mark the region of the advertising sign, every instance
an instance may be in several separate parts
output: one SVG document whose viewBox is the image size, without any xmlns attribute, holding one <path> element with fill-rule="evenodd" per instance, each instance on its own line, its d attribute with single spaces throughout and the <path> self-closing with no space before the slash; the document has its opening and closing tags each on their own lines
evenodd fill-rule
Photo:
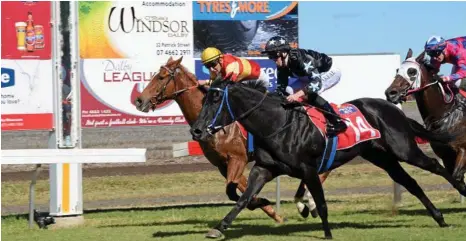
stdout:
<svg viewBox="0 0 466 241">
<path fill-rule="evenodd" d="M 2 1 L 1 5 L 2 9 L 1 13 L 2 17 L 2 29 L 1 48 L 2 52 L 1 59 L 51 59 L 51 29 L 50 25 L 51 19 L 51 5 L 49 1 L 16 1 L 6 2 Z"/>
<path fill-rule="evenodd" d="M 186 122 L 176 102 L 170 101 L 159 107 L 153 112 L 145 113 L 138 111 L 134 105 L 134 99 L 144 88 L 160 67 L 166 63 L 170 56 L 176 59 L 183 56 L 183 64 L 189 71 L 194 71 L 192 18 L 192 3 L 183 1 L 155 2 L 138 1 L 130 2 L 110 2 L 79 2 L 80 40 L 80 55 L 82 60 L 81 87 L 82 127 L 138 126 L 143 125 L 156 125 L 185 124 Z"/>
<path fill-rule="evenodd" d="M 2 109 L 1 122 L 1 130 L 26 130 L 49 129 L 53 128 L 53 97 L 52 64 L 51 60 L 2 60 L 1 73 L 1 105 Z"/>
<path fill-rule="evenodd" d="M 264 47 L 267 40 L 276 35 L 280 35 L 287 39 L 293 46 L 297 46 L 298 42 L 298 1 L 193 1 L 194 33 L 194 57 L 198 58 L 204 48 L 214 46 L 225 52 L 241 57 L 263 57 L 260 52 Z"/>
<path fill-rule="evenodd" d="M 14 1 L 14 2 L 1 2 L 2 33 L 1 42 L 2 57 L 1 68 L 1 130 L 44 130 L 53 128 L 53 82 L 51 52 L 51 3 L 46 1 Z"/>
</svg>

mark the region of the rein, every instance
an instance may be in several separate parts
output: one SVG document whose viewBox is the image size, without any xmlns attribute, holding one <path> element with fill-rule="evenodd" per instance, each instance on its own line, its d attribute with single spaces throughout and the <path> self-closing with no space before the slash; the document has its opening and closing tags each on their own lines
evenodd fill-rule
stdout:
<svg viewBox="0 0 466 241">
<path fill-rule="evenodd" d="M 161 91 L 155 95 L 150 99 L 150 102 L 155 109 L 156 105 L 161 103 L 167 100 L 176 98 L 177 97 L 183 93 L 192 89 L 200 87 L 199 86 L 199 84 L 192 86 L 173 92 L 171 95 L 167 96 L 164 95 L 167 85 L 171 82 L 169 81 L 175 80 L 175 76 L 179 71 L 179 67 L 176 68 L 175 71 L 170 70 L 167 66 L 162 66 L 169 74 L 170 77 L 168 79 L 165 83 Z M 175 88 L 177 86 L 175 81 Z"/>
<path fill-rule="evenodd" d="M 232 111 L 228 96 L 228 90 L 229 86 L 228 85 L 224 88 L 226 89 L 214 88 L 209 88 L 209 92 L 211 90 L 221 92 L 223 92 L 222 100 L 220 105 L 216 112 L 216 113 L 210 124 L 209 124 L 207 128 L 208 132 L 212 135 L 216 130 L 222 129 L 226 126 L 225 125 L 217 126 L 215 126 L 217 119 L 220 114 L 220 113 L 223 108 L 225 102 L 229 113 L 232 120 L 232 123 L 241 119 L 252 113 L 255 110 L 260 107 L 266 98 L 269 92 L 265 92 L 262 99 L 253 107 L 236 118 L 235 117 Z"/>
<path fill-rule="evenodd" d="M 403 94 L 405 97 L 411 95 L 409 94 L 420 92 L 425 90 L 434 85 L 438 84 L 442 94 L 444 102 L 447 104 L 449 104 L 453 101 L 455 96 L 454 96 L 453 92 L 448 84 L 446 86 L 448 90 L 451 95 L 451 97 L 448 101 L 446 98 L 446 93 L 442 84 L 441 81 L 437 80 L 434 82 L 433 82 L 421 87 L 413 89 L 412 88 L 416 81 L 413 81 L 409 87 L 405 90 Z M 415 64 L 419 66 L 419 69 L 422 69 L 420 64 L 416 61 L 410 61 L 406 60 L 405 62 L 410 62 Z M 422 78 L 422 73 L 421 76 Z"/>
<path fill-rule="evenodd" d="M 455 96 L 454 95 L 449 85 L 446 85 L 446 86 L 448 90 L 451 95 L 451 99 L 447 100 L 446 93 L 442 84 L 440 81 L 436 81 L 431 83 L 430 83 L 422 87 L 414 89 L 411 89 L 412 85 L 406 90 L 404 95 L 407 96 L 411 95 L 410 94 L 423 91 L 432 86 L 438 84 L 442 94 L 444 102 L 447 104 L 449 104 L 453 101 Z"/>
</svg>

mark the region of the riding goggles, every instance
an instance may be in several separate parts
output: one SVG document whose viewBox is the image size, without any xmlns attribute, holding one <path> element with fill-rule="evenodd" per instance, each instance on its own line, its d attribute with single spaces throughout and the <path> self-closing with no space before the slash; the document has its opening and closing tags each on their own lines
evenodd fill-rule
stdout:
<svg viewBox="0 0 466 241">
<path fill-rule="evenodd" d="M 269 59 L 274 60 L 278 59 L 279 58 L 278 53 L 279 52 L 275 52 L 276 51 L 272 52 L 268 52 L 267 54 Z"/>
<path fill-rule="evenodd" d="M 425 52 L 428 54 L 426 55 L 429 55 L 431 57 L 437 57 L 444 51 L 440 50 L 432 50 L 430 51 Z"/>
<path fill-rule="evenodd" d="M 216 67 L 219 62 L 218 60 L 215 60 L 208 62 L 203 65 L 208 69 Z"/>
</svg>

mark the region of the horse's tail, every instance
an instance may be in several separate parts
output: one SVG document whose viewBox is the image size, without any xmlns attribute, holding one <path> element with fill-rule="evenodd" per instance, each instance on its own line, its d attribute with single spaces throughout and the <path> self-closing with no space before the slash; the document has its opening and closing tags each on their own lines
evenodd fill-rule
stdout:
<svg viewBox="0 0 466 241">
<path fill-rule="evenodd" d="M 456 135 L 445 132 L 441 133 L 437 132 L 431 132 L 427 130 L 424 126 L 420 124 L 415 120 L 407 117 L 409 125 L 412 131 L 415 133 L 416 137 L 423 139 L 429 142 L 437 142 L 441 143 L 446 144 L 452 141 L 457 137 Z"/>
</svg>

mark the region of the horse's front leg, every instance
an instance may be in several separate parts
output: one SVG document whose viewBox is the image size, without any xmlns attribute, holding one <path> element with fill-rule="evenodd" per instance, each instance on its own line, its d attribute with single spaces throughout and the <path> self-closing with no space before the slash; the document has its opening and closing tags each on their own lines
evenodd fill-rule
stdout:
<svg viewBox="0 0 466 241">
<path fill-rule="evenodd" d="M 227 181 L 226 192 L 230 200 L 237 202 L 240 198 L 236 191 L 238 188 L 243 194 L 247 187 L 247 180 L 243 173 L 247 163 L 245 160 L 247 159 L 245 155 L 243 159 L 241 156 L 231 156 L 228 161 L 228 168 Z M 254 197 L 253 202 L 258 205 L 254 205 L 260 208 L 270 217 L 277 223 L 284 223 L 284 218 L 276 213 L 269 201 L 264 198 L 257 199 L 259 198 Z"/>
<path fill-rule="evenodd" d="M 254 196 L 258 194 L 266 183 L 272 180 L 275 176 L 268 170 L 262 167 L 255 165 L 251 170 L 248 179 L 248 185 L 245 191 L 237 202 L 235 206 L 224 218 L 217 226 L 209 231 L 206 237 L 211 238 L 218 238 L 222 236 L 223 232 L 230 226 L 233 221 L 242 210 L 250 203 Z"/>
</svg>

